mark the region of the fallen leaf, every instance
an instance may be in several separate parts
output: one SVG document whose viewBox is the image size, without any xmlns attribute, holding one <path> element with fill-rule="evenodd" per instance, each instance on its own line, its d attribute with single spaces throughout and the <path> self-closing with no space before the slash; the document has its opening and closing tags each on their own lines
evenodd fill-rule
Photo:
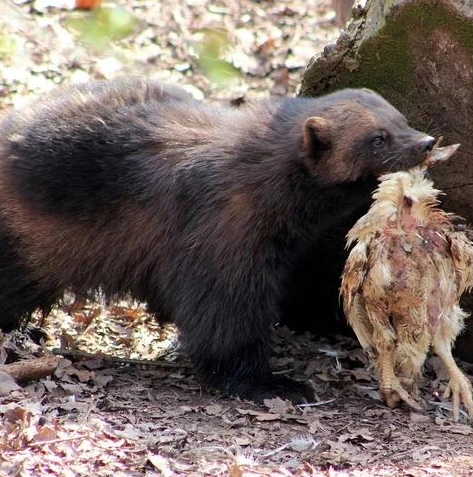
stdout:
<svg viewBox="0 0 473 477">
<path fill-rule="evenodd" d="M 160 455 L 156 455 L 150 454 L 148 456 L 148 460 L 160 473 L 163 477 L 169 477 L 173 475 L 174 475 L 170 467 L 169 460 L 164 457 Z"/>
<path fill-rule="evenodd" d="M 86 10 L 95 8 L 101 5 L 102 1 L 103 0 L 75 0 L 75 7 L 78 9 L 84 9 Z"/>
<path fill-rule="evenodd" d="M 271 421 L 278 420 L 282 417 L 278 414 L 272 413 L 263 413 L 255 410 L 247 409 L 241 409 L 237 408 L 237 410 L 240 414 L 250 416 L 255 418 L 256 420 L 261 421 Z"/>
<path fill-rule="evenodd" d="M 21 389 L 22 388 L 18 385 L 13 377 L 7 373 L 0 371 L 0 396 L 7 396 L 13 391 Z"/>
<path fill-rule="evenodd" d="M 411 423 L 423 423 L 430 422 L 431 418 L 428 416 L 427 415 L 414 412 L 411 412 L 409 418 Z"/>
<path fill-rule="evenodd" d="M 279 415 L 284 415 L 294 410 L 294 406 L 288 401 L 282 399 L 278 397 L 271 399 L 265 399 L 264 404 L 268 409 L 272 413 L 281 414 Z"/>
<path fill-rule="evenodd" d="M 33 436 L 32 441 L 33 442 L 42 442 L 49 441 L 53 440 L 57 438 L 57 433 L 52 427 L 46 426 L 42 426 L 38 428 L 37 433 Z"/>
<path fill-rule="evenodd" d="M 222 411 L 222 406 L 218 404 L 214 404 L 203 407 L 206 414 L 216 416 L 221 415 Z"/>
<path fill-rule="evenodd" d="M 318 432 L 324 431 L 324 427 L 321 423 L 319 419 L 313 419 L 308 423 L 309 431 L 312 434 Z"/>
</svg>

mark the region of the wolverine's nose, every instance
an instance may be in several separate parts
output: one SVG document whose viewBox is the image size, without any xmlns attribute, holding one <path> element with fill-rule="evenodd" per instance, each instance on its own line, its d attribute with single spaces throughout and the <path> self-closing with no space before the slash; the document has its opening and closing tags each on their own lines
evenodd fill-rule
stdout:
<svg viewBox="0 0 473 477">
<path fill-rule="evenodd" d="M 429 153 L 433 148 L 435 144 L 435 140 L 432 136 L 427 136 L 420 140 L 419 145 L 420 151 L 425 154 Z"/>
</svg>

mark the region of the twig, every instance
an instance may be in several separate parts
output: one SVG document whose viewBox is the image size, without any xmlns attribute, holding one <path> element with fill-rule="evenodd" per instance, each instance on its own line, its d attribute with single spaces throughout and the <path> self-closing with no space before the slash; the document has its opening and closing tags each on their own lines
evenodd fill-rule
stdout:
<svg viewBox="0 0 473 477">
<path fill-rule="evenodd" d="M 332 402 L 336 400 L 336 398 L 333 398 L 325 401 L 321 401 L 309 403 L 299 404 L 297 406 L 298 408 L 315 407 L 324 405 Z"/>
<path fill-rule="evenodd" d="M 431 401 L 426 401 L 430 404 L 446 410 L 450 412 L 453 412 L 453 408 L 451 404 L 445 402 Z M 469 417 L 468 413 L 462 409 L 459 409 L 459 413 L 464 417 L 468 419 Z"/>
<path fill-rule="evenodd" d="M 24 360 L 5 365 L 0 365 L 0 370 L 8 374 L 18 381 L 22 382 L 39 379 L 53 374 L 59 363 L 59 358 L 49 355 L 38 358 Z"/>
<path fill-rule="evenodd" d="M 127 358 L 123 358 L 107 355 L 100 353 L 89 353 L 77 350 L 71 350 L 60 348 L 54 348 L 51 352 L 55 355 L 61 355 L 64 357 L 70 358 L 74 361 L 85 360 L 100 359 L 107 363 L 123 365 L 145 366 L 149 367 L 170 368 L 174 369 L 185 368 L 190 368 L 189 363 L 172 363 L 160 360 L 161 361 L 144 360 Z"/>
<path fill-rule="evenodd" d="M 28 444 L 28 447 L 35 447 L 53 444 L 79 439 L 87 438 L 89 436 L 87 435 L 80 435 L 76 436 L 73 436 L 55 439 L 51 440 L 35 442 L 31 443 Z"/>
</svg>

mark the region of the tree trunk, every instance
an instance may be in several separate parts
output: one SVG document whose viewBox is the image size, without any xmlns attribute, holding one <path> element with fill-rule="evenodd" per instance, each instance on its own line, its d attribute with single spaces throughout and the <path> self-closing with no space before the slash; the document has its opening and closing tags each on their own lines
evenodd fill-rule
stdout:
<svg viewBox="0 0 473 477">
<path fill-rule="evenodd" d="M 443 144 L 461 143 L 461 147 L 450 162 L 433 168 L 431 173 L 437 187 L 445 191 L 443 207 L 466 218 L 473 225 L 473 0 L 360 0 L 353 7 L 353 18 L 341 33 L 335 45 L 327 46 L 322 54 L 312 59 L 303 77 L 301 88 L 301 95 L 315 96 L 345 87 L 365 87 L 373 89 L 382 95 L 407 116 L 411 125 L 432 135 L 444 137 Z M 473 362 L 473 323 L 470 319 L 467 332 L 459 342 L 459 353 Z M 465 299 L 465 308 L 473 311 L 473 295 Z"/>
</svg>

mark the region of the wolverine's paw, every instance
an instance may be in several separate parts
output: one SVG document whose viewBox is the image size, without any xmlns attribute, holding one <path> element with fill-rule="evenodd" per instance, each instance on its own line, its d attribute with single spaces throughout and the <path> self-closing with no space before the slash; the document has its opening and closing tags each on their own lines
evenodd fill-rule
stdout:
<svg viewBox="0 0 473 477">
<path fill-rule="evenodd" d="M 473 421 L 473 397 L 472 386 L 468 378 L 459 370 L 453 375 L 445 391 L 444 396 L 445 399 L 452 398 L 453 419 L 458 422 L 461 404 L 464 405 L 469 415 L 470 421 Z"/>
<path fill-rule="evenodd" d="M 291 401 L 294 404 L 303 404 L 314 400 L 314 392 L 311 387 L 304 383 L 298 382 L 284 376 L 273 376 L 260 382 L 253 382 L 243 386 L 240 384 L 237 389 L 231 390 L 230 394 L 235 395 L 243 399 L 250 400 L 258 403 L 262 403 L 267 399 L 272 399 L 278 397 L 282 399 Z"/>
</svg>

